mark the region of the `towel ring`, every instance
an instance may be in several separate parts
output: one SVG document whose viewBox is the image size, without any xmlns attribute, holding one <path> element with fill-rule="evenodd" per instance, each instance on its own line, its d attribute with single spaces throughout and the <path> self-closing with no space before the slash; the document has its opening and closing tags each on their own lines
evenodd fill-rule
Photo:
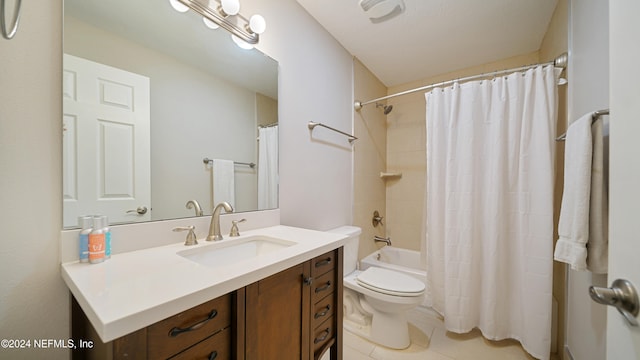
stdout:
<svg viewBox="0 0 640 360">
<path fill-rule="evenodd" d="M 2 30 L 3 37 L 10 41 L 15 35 L 17 31 L 20 16 L 21 8 L 21 0 L 16 0 L 13 16 L 13 25 L 9 26 L 12 28 L 9 30 L 7 30 L 7 25 L 5 17 L 6 0 L 0 0 L 0 23 Z"/>
</svg>

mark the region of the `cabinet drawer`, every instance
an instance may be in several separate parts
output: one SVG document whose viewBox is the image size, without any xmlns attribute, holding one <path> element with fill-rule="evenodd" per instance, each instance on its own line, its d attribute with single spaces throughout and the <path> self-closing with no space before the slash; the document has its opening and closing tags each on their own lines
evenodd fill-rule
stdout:
<svg viewBox="0 0 640 360">
<path fill-rule="evenodd" d="M 314 304 L 326 296 L 334 292 L 335 286 L 335 272 L 331 271 L 315 279 L 312 284 L 311 295 L 311 303 Z"/>
<path fill-rule="evenodd" d="M 231 359 L 231 328 L 227 328 L 222 331 L 208 338 L 171 358 L 171 360 L 185 359 L 220 360 L 227 360 Z"/>
<path fill-rule="evenodd" d="M 336 251 L 331 251 L 315 258 L 311 260 L 311 276 L 315 278 L 316 277 L 321 275 L 335 268 L 336 256 Z"/>
<path fill-rule="evenodd" d="M 312 322 L 312 328 L 314 329 L 318 327 L 327 319 L 333 316 L 335 312 L 334 307 L 334 296 L 327 296 L 312 306 L 312 315 L 313 313 Z"/>
<path fill-rule="evenodd" d="M 167 358 L 197 343 L 224 328 L 229 326 L 231 321 L 231 295 L 229 294 L 215 299 L 154 324 L 148 327 L 148 357 L 152 359 Z"/>
<path fill-rule="evenodd" d="M 325 344 L 326 344 L 333 339 L 335 330 L 334 327 L 333 316 L 325 321 L 317 328 L 313 331 L 312 336 L 312 344 L 314 351 L 314 353 L 323 348 Z"/>
</svg>

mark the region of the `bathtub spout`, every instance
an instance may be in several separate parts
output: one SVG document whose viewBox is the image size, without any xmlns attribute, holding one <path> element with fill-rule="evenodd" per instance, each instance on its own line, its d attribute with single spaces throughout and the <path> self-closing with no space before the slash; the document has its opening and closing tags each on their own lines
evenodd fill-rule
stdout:
<svg viewBox="0 0 640 360">
<path fill-rule="evenodd" d="M 392 244 L 390 238 L 391 237 L 384 238 L 376 235 L 375 237 L 374 235 L 374 242 L 382 242 L 386 244 L 387 246 L 391 246 Z"/>
</svg>

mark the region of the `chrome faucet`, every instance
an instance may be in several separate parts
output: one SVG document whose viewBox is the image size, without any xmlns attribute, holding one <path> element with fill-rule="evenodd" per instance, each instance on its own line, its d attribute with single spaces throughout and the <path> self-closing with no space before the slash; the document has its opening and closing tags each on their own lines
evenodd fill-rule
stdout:
<svg viewBox="0 0 640 360">
<path fill-rule="evenodd" d="M 382 242 L 386 243 L 387 246 L 392 246 L 390 237 L 385 238 L 375 235 L 374 238 L 374 242 Z"/>
<path fill-rule="evenodd" d="M 188 200 L 186 204 L 186 208 L 189 209 L 195 208 L 195 215 L 198 216 L 203 216 L 203 212 L 197 200 Z"/>
<path fill-rule="evenodd" d="M 209 233 L 206 239 L 208 241 L 213 241 L 222 240 L 223 236 L 221 235 L 220 224 L 220 214 L 221 208 L 224 208 L 225 212 L 230 213 L 234 211 L 232 206 L 227 202 L 222 202 L 215 206 L 211 219 Z"/>
</svg>

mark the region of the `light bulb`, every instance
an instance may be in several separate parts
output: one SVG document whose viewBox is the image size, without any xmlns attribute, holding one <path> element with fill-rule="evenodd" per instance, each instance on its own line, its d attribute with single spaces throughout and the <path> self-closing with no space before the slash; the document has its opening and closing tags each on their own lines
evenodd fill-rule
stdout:
<svg viewBox="0 0 640 360">
<path fill-rule="evenodd" d="M 212 21 L 204 17 L 203 16 L 203 21 L 206 26 L 211 29 L 218 29 L 219 27 L 219 25 Z"/>
<path fill-rule="evenodd" d="M 260 15 L 256 14 L 252 15 L 249 21 L 249 27 L 252 32 L 257 34 L 261 34 L 265 31 L 266 27 L 266 22 L 264 18 Z"/>
<path fill-rule="evenodd" d="M 237 15 L 240 9 L 240 5 L 239 0 L 221 0 L 221 3 L 223 11 L 228 15 Z"/>
<path fill-rule="evenodd" d="M 170 3 L 174 10 L 175 10 L 182 13 L 188 11 L 189 9 L 190 8 L 177 0 L 169 0 Z"/>
<path fill-rule="evenodd" d="M 232 39 L 236 44 L 236 45 L 242 49 L 249 50 L 254 48 L 254 46 L 246 42 L 238 37 L 234 35 L 231 35 Z"/>
</svg>

